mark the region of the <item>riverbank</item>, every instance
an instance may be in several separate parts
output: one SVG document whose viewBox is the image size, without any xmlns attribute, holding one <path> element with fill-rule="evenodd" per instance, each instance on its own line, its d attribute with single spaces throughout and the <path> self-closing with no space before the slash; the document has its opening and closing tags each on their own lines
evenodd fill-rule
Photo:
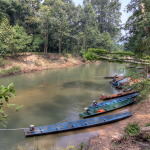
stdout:
<svg viewBox="0 0 150 150">
<path fill-rule="evenodd" d="M 133 143 L 135 142 L 129 141 L 125 143 L 127 144 L 121 145 L 122 144 L 115 146 L 113 145 L 114 141 L 118 141 L 119 140 L 123 137 L 125 136 L 124 130 L 127 125 L 132 122 L 136 122 L 137 123 L 142 127 L 144 127 L 146 123 L 150 123 L 150 95 L 147 99 L 140 102 L 131 106 L 130 107 L 129 111 L 132 112 L 133 116 L 127 119 L 120 121 L 116 123 L 112 123 L 110 127 L 102 129 L 97 137 L 94 137 L 89 140 L 89 150 L 93 149 L 94 150 L 123 150 L 121 149 L 130 150 L 143 150 L 143 149 L 142 145 L 138 144 Z"/>
<path fill-rule="evenodd" d="M 75 66 L 87 63 L 82 57 L 78 56 L 74 56 L 70 54 L 67 54 L 63 55 L 51 53 L 52 54 L 47 54 L 46 56 L 38 54 L 28 53 L 26 53 L 26 54 L 13 57 L 8 56 L 4 59 L 1 59 L 0 64 L 0 76 L 3 77 L 10 75 L 12 75 L 22 73 L 29 73 L 35 71 L 49 70 L 54 69 L 65 68 L 73 66 Z"/>
</svg>

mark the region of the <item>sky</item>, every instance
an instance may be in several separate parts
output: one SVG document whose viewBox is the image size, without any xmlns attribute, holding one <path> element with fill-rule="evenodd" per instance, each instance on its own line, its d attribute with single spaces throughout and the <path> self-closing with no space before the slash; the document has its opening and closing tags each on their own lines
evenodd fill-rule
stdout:
<svg viewBox="0 0 150 150">
<path fill-rule="evenodd" d="M 128 5 L 129 4 L 131 0 L 120 0 L 121 4 L 121 11 L 122 15 L 121 18 L 122 24 L 126 24 L 125 23 L 130 15 L 132 14 L 130 13 L 128 13 L 124 11 L 126 7 L 126 5 Z M 76 5 L 81 4 L 82 6 L 83 0 L 73 0 Z M 122 34 L 125 34 L 124 30 L 123 32 L 122 30 Z"/>
</svg>

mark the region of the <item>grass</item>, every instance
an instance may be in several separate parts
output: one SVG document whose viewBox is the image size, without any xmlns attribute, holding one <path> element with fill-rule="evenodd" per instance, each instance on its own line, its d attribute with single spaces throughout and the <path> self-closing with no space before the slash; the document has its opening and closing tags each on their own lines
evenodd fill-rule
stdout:
<svg viewBox="0 0 150 150">
<path fill-rule="evenodd" d="M 150 126 L 150 123 L 146 123 L 145 126 L 146 127 Z"/>
<path fill-rule="evenodd" d="M 0 67 L 4 67 L 6 64 L 6 62 L 4 58 L 0 57 Z"/>
<path fill-rule="evenodd" d="M 80 142 L 82 143 L 79 143 L 79 145 L 73 146 L 74 145 L 69 145 L 65 148 L 59 147 L 49 147 L 49 150 L 88 150 L 88 144 L 85 144 L 84 142 Z M 31 145 L 30 148 L 32 150 L 48 150 L 39 146 L 39 143 L 34 141 Z M 14 150 L 29 150 L 29 147 L 26 145 L 17 145 L 17 146 L 12 149 Z M 89 149 L 92 150 L 94 149 Z"/>
<path fill-rule="evenodd" d="M 21 72 L 21 68 L 18 66 L 13 67 L 8 69 L 5 69 L 0 72 L 0 76 L 5 76 L 15 74 Z"/>
<path fill-rule="evenodd" d="M 140 133 L 140 126 L 135 122 L 131 123 L 130 122 L 126 128 L 125 127 L 125 132 L 130 136 L 138 136 Z"/>
</svg>

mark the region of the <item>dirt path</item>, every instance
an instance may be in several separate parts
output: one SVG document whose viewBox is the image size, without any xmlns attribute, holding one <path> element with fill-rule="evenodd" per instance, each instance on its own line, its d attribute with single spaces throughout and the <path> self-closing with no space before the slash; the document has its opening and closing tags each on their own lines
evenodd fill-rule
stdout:
<svg viewBox="0 0 150 150">
<path fill-rule="evenodd" d="M 109 127 L 101 130 L 98 137 L 91 138 L 89 141 L 89 150 L 111 150 L 111 145 L 112 141 L 120 139 L 123 136 L 124 132 L 124 128 L 129 124 L 127 123 L 133 122 L 137 122 L 140 126 L 144 126 L 146 122 L 147 123 L 150 123 L 150 96 L 149 98 L 139 103 L 135 104 L 130 107 L 130 111 L 132 112 L 133 116 L 127 119 L 119 121 L 119 122 L 113 124 Z M 130 147 L 128 144 L 125 150 L 136 150 L 136 148 L 131 145 Z"/>
</svg>

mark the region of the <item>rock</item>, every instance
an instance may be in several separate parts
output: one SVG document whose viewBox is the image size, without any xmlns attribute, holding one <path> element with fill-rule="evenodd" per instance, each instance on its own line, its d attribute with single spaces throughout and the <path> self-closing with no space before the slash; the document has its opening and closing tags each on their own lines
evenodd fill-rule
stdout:
<svg viewBox="0 0 150 150">
<path fill-rule="evenodd" d="M 122 136 L 122 134 L 118 133 L 116 133 L 111 136 L 112 141 L 117 141 L 121 140 Z"/>
<path fill-rule="evenodd" d="M 141 133 L 150 133 L 150 126 L 146 127 L 142 127 L 141 129 Z"/>
</svg>

